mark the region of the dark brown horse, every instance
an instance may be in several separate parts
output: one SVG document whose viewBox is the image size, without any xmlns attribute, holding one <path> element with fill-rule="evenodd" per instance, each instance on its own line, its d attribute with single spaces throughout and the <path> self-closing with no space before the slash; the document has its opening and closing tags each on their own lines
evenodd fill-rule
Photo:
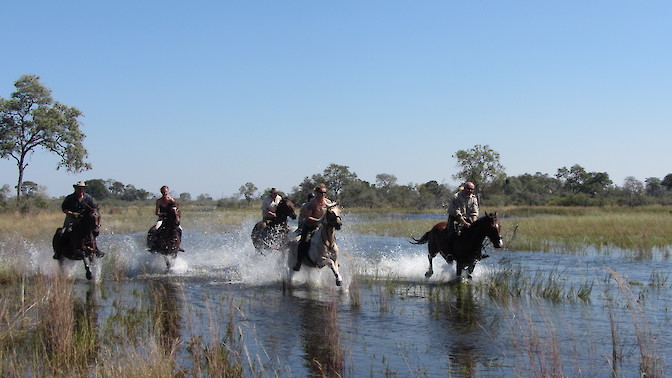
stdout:
<svg viewBox="0 0 672 378">
<path fill-rule="evenodd" d="M 175 258 L 176 258 L 179 251 L 185 251 L 180 247 L 181 243 L 182 231 L 180 227 L 181 212 L 179 206 L 175 201 L 169 204 L 166 216 L 158 230 L 156 229 L 156 225 L 152 226 L 148 232 L 147 237 L 147 247 L 150 252 L 164 254 L 167 269 L 170 269 Z"/>
<path fill-rule="evenodd" d="M 275 219 L 257 222 L 252 231 L 251 236 L 254 247 L 259 251 L 266 249 L 276 250 L 287 247 L 289 242 L 289 228 L 287 224 L 287 218 L 296 219 L 297 217 L 293 202 L 286 198 L 282 198 L 275 211 L 276 215 Z"/>
<path fill-rule="evenodd" d="M 100 231 L 100 216 L 99 207 L 87 205 L 84 211 L 79 216 L 79 221 L 72 225 L 72 230 L 63 230 L 63 228 L 58 228 L 52 240 L 52 245 L 57 259 L 62 268 L 65 258 L 72 260 L 83 260 L 86 271 L 86 278 L 90 280 L 93 278 L 90 267 L 95 261 L 96 257 L 102 257 L 103 254 L 98 250 L 96 239 Z"/>
<path fill-rule="evenodd" d="M 469 279 L 475 267 L 476 262 L 481 259 L 481 251 L 485 237 L 489 238 L 495 248 L 503 248 L 503 241 L 500 235 L 501 225 L 496 213 L 490 213 L 478 219 L 468 228 L 462 230 L 461 234 L 453 239 L 452 245 L 449 245 L 448 236 L 448 222 L 442 222 L 438 223 L 420 239 L 413 239 L 412 244 L 428 244 L 428 250 L 429 268 L 425 275 L 428 279 L 433 273 L 432 259 L 440 252 L 444 259 L 449 263 L 456 260 L 456 273 L 458 278 L 461 277 L 462 270 L 467 269 Z"/>
</svg>

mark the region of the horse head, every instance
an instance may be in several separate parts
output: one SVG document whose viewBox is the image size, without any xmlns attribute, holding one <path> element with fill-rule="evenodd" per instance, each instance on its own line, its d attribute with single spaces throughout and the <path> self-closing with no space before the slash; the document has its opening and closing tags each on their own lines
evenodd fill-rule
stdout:
<svg viewBox="0 0 672 378">
<path fill-rule="evenodd" d="M 82 218 L 81 224 L 82 224 L 85 233 L 92 232 L 95 237 L 99 236 L 100 228 L 100 220 L 101 218 L 98 205 L 92 206 L 87 204 L 85 209 L 83 213 L 81 214 Z"/>
<path fill-rule="evenodd" d="M 327 206 L 327 210 L 324 215 L 321 222 L 323 225 L 335 228 L 336 230 L 340 230 L 342 223 L 341 214 L 341 210 L 337 203 L 332 204 Z"/>
<path fill-rule="evenodd" d="M 180 224 L 181 212 L 179 208 L 179 204 L 178 203 L 174 201 L 170 201 L 168 205 L 168 208 L 167 219 L 170 223 L 174 223 L 177 227 Z"/>
<path fill-rule="evenodd" d="M 496 212 L 494 213 L 488 213 L 482 218 L 484 223 L 485 227 L 484 231 L 486 235 L 490 240 L 495 248 L 503 248 L 504 244 L 501 235 L 501 224 L 498 217 Z"/>
<path fill-rule="evenodd" d="M 276 209 L 276 216 L 281 219 L 285 221 L 288 216 L 292 219 L 296 219 L 297 215 L 295 211 L 295 207 L 293 202 L 287 198 L 283 198 L 279 203 Z"/>
</svg>

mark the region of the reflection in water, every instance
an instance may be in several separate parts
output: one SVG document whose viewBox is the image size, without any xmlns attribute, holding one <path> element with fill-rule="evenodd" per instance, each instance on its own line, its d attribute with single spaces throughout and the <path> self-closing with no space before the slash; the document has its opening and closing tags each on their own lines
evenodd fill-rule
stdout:
<svg viewBox="0 0 672 378">
<path fill-rule="evenodd" d="M 298 319 L 301 323 L 305 363 L 306 368 L 316 376 L 342 376 L 344 365 L 344 355 L 340 340 L 340 330 L 337 313 L 337 303 L 333 297 L 330 301 L 322 302 L 306 299 L 302 300 Z"/>
<path fill-rule="evenodd" d="M 156 326 L 161 346 L 165 349 L 166 353 L 170 353 L 178 342 L 181 336 L 182 330 L 182 321 L 181 306 L 183 293 L 179 284 L 177 283 L 165 280 L 150 281 L 150 289 L 152 294 L 151 299 L 153 303 L 153 308 L 157 319 Z"/>
<path fill-rule="evenodd" d="M 75 345 L 82 347 L 83 357 L 89 362 L 94 361 L 100 348 L 97 329 L 98 307 L 96 292 L 97 287 L 94 282 L 87 282 L 83 298 L 77 295 L 73 295 L 73 323 L 74 339 Z"/>
<path fill-rule="evenodd" d="M 446 347 L 449 359 L 453 365 L 452 370 L 468 376 L 475 376 L 477 372 L 477 365 L 484 346 L 479 344 L 484 338 L 478 336 L 483 333 L 483 315 L 477 303 L 474 299 L 474 286 L 467 283 L 460 283 L 448 287 L 436 288 L 432 290 L 441 290 L 437 297 L 442 299 L 435 301 L 429 301 L 430 311 L 442 324 L 446 332 L 443 343 Z"/>
</svg>

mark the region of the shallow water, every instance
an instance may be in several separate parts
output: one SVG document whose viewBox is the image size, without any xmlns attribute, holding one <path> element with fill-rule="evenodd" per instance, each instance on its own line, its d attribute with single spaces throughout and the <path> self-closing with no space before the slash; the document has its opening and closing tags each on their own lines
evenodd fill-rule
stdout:
<svg viewBox="0 0 672 378">
<path fill-rule="evenodd" d="M 289 280 L 284 253 L 274 252 L 261 257 L 253 248 L 249 236 L 253 221 L 228 234 L 209 234 L 184 226 L 183 252 L 172 270 L 166 273 L 163 257 L 145 252 L 144 233 L 128 235 L 101 235 L 99 245 L 123 272 L 124 278 L 117 281 L 99 279 L 95 284 L 77 279 L 77 295 L 95 306 L 99 324 L 125 304 L 132 308 L 140 293 L 160 292 L 171 305 L 165 310 L 173 314 L 165 332 L 186 341 L 195 335 L 210 341 L 214 329 L 226 330 L 228 323 L 234 324 L 241 337 L 245 355 L 263 375 L 300 376 L 340 375 L 347 376 L 536 376 L 560 372 L 569 376 L 607 376 L 613 374 L 625 377 L 639 375 L 643 353 L 654 357 L 658 371 L 669 371 L 672 351 L 672 282 L 668 279 L 672 264 L 661 250 L 644 259 L 633 251 L 587 249 L 580 254 L 495 251 L 476 267 L 472 281 L 456 281 L 454 266 L 435 258 L 433 278 L 424 278 L 427 267 L 426 246 L 411 245 L 407 239 L 349 234 L 345 216 L 343 230 L 337 232 L 344 285 L 337 288 L 331 271 L 304 268 Z M 519 294 L 502 296 L 490 294 L 495 278 L 507 273 L 513 274 L 522 290 Z M 67 268 L 71 275 L 84 277 L 81 263 L 71 262 Z M 592 287 L 584 300 L 571 293 L 579 287 Z M 31 259 L 45 269 L 53 268 L 55 263 L 42 258 Z M 43 256 L 50 253 L 48 246 L 37 246 L 32 253 Z M 189 364 L 188 350 L 184 346 L 179 353 L 182 364 Z M 560 298 L 542 295 L 545 289 L 562 291 Z M 617 278 L 626 283 L 619 288 Z"/>
</svg>

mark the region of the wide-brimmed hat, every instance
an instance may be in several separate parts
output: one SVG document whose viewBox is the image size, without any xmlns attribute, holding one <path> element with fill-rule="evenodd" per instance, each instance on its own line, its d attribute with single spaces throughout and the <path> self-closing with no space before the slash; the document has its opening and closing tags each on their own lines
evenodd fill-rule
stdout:
<svg viewBox="0 0 672 378">
<path fill-rule="evenodd" d="M 73 188 L 80 187 L 85 187 L 87 186 L 85 182 L 81 181 L 80 181 L 75 184 L 73 184 Z"/>
</svg>

